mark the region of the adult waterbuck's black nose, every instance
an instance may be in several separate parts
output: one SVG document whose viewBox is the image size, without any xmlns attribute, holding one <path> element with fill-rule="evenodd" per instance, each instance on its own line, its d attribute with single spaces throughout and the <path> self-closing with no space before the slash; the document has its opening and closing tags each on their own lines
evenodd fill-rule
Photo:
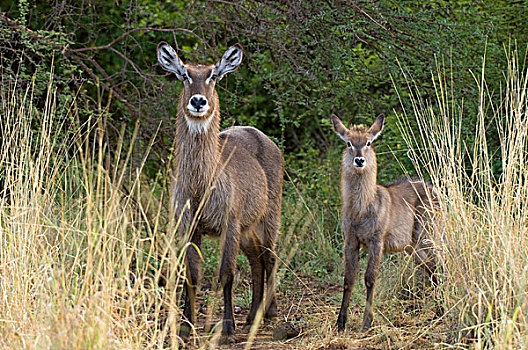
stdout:
<svg viewBox="0 0 528 350">
<path fill-rule="evenodd" d="M 190 103 L 192 107 L 193 107 L 198 111 L 204 106 L 207 104 L 207 99 L 206 101 L 205 97 L 199 95 L 195 95 L 190 99 Z"/>
<path fill-rule="evenodd" d="M 354 160 L 355 165 L 358 167 L 363 167 L 365 162 L 365 158 L 361 157 L 355 157 Z"/>
</svg>

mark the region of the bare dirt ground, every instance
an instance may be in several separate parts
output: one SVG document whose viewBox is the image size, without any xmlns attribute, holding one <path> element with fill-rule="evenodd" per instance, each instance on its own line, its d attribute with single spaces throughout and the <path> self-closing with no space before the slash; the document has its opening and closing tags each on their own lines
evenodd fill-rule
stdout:
<svg viewBox="0 0 528 350">
<path fill-rule="evenodd" d="M 245 308 L 236 313 L 235 343 L 227 345 L 218 345 L 218 337 L 213 336 L 205 330 L 207 316 L 201 313 L 198 318 L 197 327 L 200 339 L 194 339 L 196 347 L 227 349 L 259 349 L 263 350 L 280 349 L 304 349 L 327 350 L 356 349 L 421 349 L 442 348 L 448 329 L 444 317 L 436 315 L 434 304 L 426 297 L 417 298 L 404 293 L 396 293 L 396 295 L 381 295 L 377 293 L 375 300 L 375 319 L 372 328 L 367 332 L 360 331 L 364 301 L 364 292 L 352 299 L 347 326 L 343 333 L 337 332 L 335 326 L 342 290 L 341 285 L 312 282 L 313 278 L 299 277 L 286 288 L 279 288 L 277 296 L 280 316 L 273 322 L 264 323 L 255 336 L 252 342 L 248 342 L 249 332 L 243 329 L 245 319 L 249 310 Z M 300 333 L 295 338 L 279 341 L 273 339 L 273 332 L 285 325 L 294 327 Z M 214 314 L 207 323 L 215 324 L 221 320 L 221 300 L 217 300 Z"/>
</svg>

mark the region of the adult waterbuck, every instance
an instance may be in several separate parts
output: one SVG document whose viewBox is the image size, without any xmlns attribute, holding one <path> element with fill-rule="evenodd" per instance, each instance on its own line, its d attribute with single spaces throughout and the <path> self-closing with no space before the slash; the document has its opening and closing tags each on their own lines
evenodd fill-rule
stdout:
<svg viewBox="0 0 528 350">
<path fill-rule="evenodd" d="M 254 321 L 265 294 L 264 284 L 266 280 L 268 301 L 264 307 L 265 317 L 270 318 L 276 316 L 276 304 L 273 284 L 276 258 L 274 252 L 276 239 L 279 231 L 283 178 L 283 159 L 279 148 L 266 136 L 256 128 L 235 126 L 220 132 L 220 107 L 215 85 L 228 73 L 237 69 L 242 60 L 242 50 L 237 46 L 230 47 L 217 64 L 184 64 L 171 46 L 166 43 L 159 43 L 157 52 L 158 60 L 163 68 L 175 74 L 183 83 L 183 89 L 179 97 L 176 120 L 176 148 L 174 156 L 171 202 L 174 215 L 180 221 L 178 234 L 194 244 L 187 249 L 186 256 L 187 279 L 184 288 L 184 315 L 188 323 L 193 324 L 195 320 L 195 299 L 200 276 L 200 257 L 198 252 L 203 234 L 222 237 L 222 253 L 219 271 L 220 284 L 223 288 L 224 312 L 222 333 L 225 341 L 232 341 L 235 328 L 232 293 L 237 254 L 240 247 L 249 260 L 253 289 L 251 306 L 247 321 L 248 326 Z M 187 339 L 189 335 L 189 324 L 184 324 L 179 331 L 182 338 Z"/>
<path fill-rule="evenodd" d="M 341 191 L 343 203 L 342 212 L 342 228 L 345 240 L 344 245 L 345 269 L 343 298 L 337 322 L 338 330 L 344 330 L 347 319 L 347 311 L 352 290 L 358 273 L 359 250 L 361 245 L 368 249 L 368 262 L 365 274 L 365 283 L 367 291 L 367 298 L 362 327 L 365 331 L 370 328 L 373 318 L 373 292 L 383 254 L 404 250 L 413 255 L 415 261 L 427 271 L 435 284 L 436 256 L 434 249 L 434 240 L 436 233 L 433 210 L 437 201 L 433 190 L 426 182 L 404 179 L 389 185 L 384 186 L 376 184 L 377 168 L 376 156 L 372 144 L 380 134 L 384 125 L 384 116 L 379 116 L 370 128 L 359 126 L 352 126 L 348 130 L 336 116 L 332 116 L 333 127 L 338 136 L 347 143 L 347 149 L 343 152 L 341 182 Z"/>
</svg>

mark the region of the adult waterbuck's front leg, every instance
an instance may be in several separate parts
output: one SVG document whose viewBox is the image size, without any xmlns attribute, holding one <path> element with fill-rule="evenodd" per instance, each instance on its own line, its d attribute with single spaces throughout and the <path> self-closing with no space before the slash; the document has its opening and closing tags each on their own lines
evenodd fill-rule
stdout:
<svg viewBox="0 0 528 350">
<path fill-rule="evenodd" d="M 183 313 L 185 320 L 180 327 L 180 337 L 184 340 L 188 340 L 192 326 L 195 324 L 196 318 L 196 295 L 201 273 L 201 259 L 198 250 L 200 249 L 202 237 L 198 232 L 192 236 L 190 241 L 192 244 L 187 249 L 185 262 L 186 266 L 186 278 L 184 284 L 183 294 L 184 298 L 184 311 Z"/>
<path fill-rule="evenodd" d="M 189 338 L 191 331 L 196 319 L 196 312 L 195 308 L 196 302 L 196 295 L 201 273 L 201 260 L 199 251 L 202 239 L 201 234 L 197 232 L 190 232 L 191 226 L 191 221 L 194 215 L 189 204 L 183 200 L 175 199 L 173 205 L 175 212 L 175 216 L 179 222 L 177 228 L 179 238 L 184 242 L 189 242 L 186 249 L 185 256 L 185 277 L 182 294 L 184 305 L 183 314 L 184 318 L 180 325 L 179 336 L 185 341 Z"/>
<path fill-rule="evenodd" d="M 345 275 L 344 279 L 343 296 L 342 302 L 337 322 L 337 327 L 339 331 L 344 330 L 347 320 L 348 309 L 350 297 L 358 275 L 359 249 L 359 242 L 355 236 L 349 234 L 345 239 L 344 251 L 345 261 Z M 345 234 L 347 234 L 348 230 L 344 230 Z"/>
<path fill-rule="evenodd" d="M 362 329 L 365 331 L 369 329 L 372 323 L 373 319 L 373 299 L 374 289 L 377 278 L 380 265 L 383 253 L 383 245 L 381 240 L 375 238 L 369 243 L 368 248 L 368 261 L 367 268 L 365 274 L 365 284 L 367 291 L 366 304 L 364 313 Z"/>
</svg>

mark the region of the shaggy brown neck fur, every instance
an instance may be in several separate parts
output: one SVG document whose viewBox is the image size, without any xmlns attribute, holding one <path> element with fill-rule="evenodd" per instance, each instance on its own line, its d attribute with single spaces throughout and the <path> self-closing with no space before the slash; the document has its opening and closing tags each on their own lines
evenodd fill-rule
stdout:
<svg viewBox="0 0 528 350">
<path fill-rule="evenodd" d="M 205 133 L 192 133 L 189 128 L 185 119 L 185 103 L 181 94 L 180 97 L 178 107 L 176 138 L 180 143 L 176 145 L 175 164 L 175 174 L 178 180 L 179 187 L 183 189 L 187 188 L 191 190 L 193 196 L 199 196 L 213 184 L 220 159 L 219 135 L 220 123 L 220 115 L 218 107 L 218 98 L 215 93 L 214 103 L 215 109 L 210 117 L 212 119 L 210 125 Z"/>
<path fill-rule="evenodd" d="M 377 174 L 377 167 L 375 158 L 373 164 L 368 165 L 370 167 L 361 173 L 356 171 L 353 167 L 353 160 L 346 156 L 343 158 L 342 179 L 343 196 L 348 198 L 343 198 L 344 202 L 349 204 L 349 207 L 347 208 L 354 217 L 359 220 L 366 211 L 369 205 L 373 203 L 375 199 L 377 190 L 376 178 Z"/>
</svg>

